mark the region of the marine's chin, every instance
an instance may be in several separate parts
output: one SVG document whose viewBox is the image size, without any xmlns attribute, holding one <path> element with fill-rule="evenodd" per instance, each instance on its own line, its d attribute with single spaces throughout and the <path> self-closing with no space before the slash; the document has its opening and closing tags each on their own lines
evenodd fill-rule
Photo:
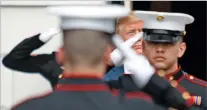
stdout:
<svg viewBox="0 0 207 110">
<path fill-rule="evenodd" d="M 156 69 L 157 70 L 162 70 L 166 68 L 166 65 L 162 62 L 158 62 L 154 64 L 154 66 Z"/>
</svg>

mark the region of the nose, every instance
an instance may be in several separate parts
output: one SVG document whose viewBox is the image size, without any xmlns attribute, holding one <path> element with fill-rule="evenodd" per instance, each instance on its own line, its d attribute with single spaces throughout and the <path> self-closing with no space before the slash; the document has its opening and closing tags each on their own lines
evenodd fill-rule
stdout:
<svg viewBox="0 0 207 110">
<path fill-rule="evenodd" d="M 156 52 L 160 53 L 164 53 L 164 49 L 162 44 L 157 44 L 156 47 Z"/>
<path fill-rule="evenodd" d="M 137 43 L 137 45 L 142 45 L 143 39 L 142 37 Z"/>
</svg>

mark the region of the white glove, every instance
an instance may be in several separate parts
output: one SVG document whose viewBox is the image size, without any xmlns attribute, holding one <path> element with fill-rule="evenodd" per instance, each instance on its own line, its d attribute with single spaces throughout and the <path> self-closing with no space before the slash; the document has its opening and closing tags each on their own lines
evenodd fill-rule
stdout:
<svg viewBox="0 0 207 110">
<path fill-rule="evenodd" d="M 124 41 L 122 40 L 120 36 L 115 36 L 112 38 L 114 43 L 117 47 L 121 51 L 123 56 L 125 56 L 124 64 L 129 70 L 133 72 L 133 79 L 136 84 L 139 88 L 143 88 L 148 82 L 153 74 L 155 73 L 155 69 L 152 67 L 148 61 L 145 56 L 136 54 L 136 52 L 132 50 L 132 48 L 128 46 L 122 45 L 121 45 Z M 143 32 L 141 32 L 140 35 L 141 37 L 143 34 Z"/>
<path fill-rule="evenodd" d="M 122 64 L 123 60 L 123 56 L 119 49 L 115 49 L 110 55 L 111 60 L 115 66 L 120 66 Z M 126 46 L 131 48 L 139 39 L 140 41 L 140 39 L 142 36 L 142 34 L 137 34 L 133 37 L 132 37 L 124 42 L 119 45 L 121 45 Z"/>
<path fill-rule="evenodd" d="M 124 70 L 124 74 L 133 74 L 133 72 L 128 68 L 126 67 L 129 65 L 123 64 Z"/>
<path fill-rule="evenodd" d="M 41 33 L 39 37 L 40 40 L 45 43 L 49 41 L 53 36 L 61 32 L 61 30 L 56 28 L 50 28 L 50 29 L 46 31 Z"/>
</svg>

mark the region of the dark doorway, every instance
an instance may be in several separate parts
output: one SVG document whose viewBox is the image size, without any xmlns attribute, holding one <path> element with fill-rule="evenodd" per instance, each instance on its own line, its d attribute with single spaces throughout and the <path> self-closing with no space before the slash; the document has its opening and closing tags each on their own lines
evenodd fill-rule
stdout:
<svg viewBox="0 0 207 110">
<path fill-rule="evenodd" d="M 206 76 L 206 36 L 206 4 L 207 2 L 205 1 L 182 1 L 178 1 L 176 2 L 172 2 L 172 12 L 179 12 L 186 13 L 192 15 L 195 19 L 194 23 L 186 27 L 187 35 L 184 40 L 187 44 L 187 51 L 186 51 L 184 56 L 180 61 L 181 64 L 185 71 L 198 77 L 205 80 L 207 79 Z"/>
</svg>

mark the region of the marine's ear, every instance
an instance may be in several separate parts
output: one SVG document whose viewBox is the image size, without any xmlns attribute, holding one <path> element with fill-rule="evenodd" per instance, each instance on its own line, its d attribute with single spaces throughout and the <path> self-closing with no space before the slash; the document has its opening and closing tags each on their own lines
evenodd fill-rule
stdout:
<svg viewBox="0 0 207 110">
<path fill-rule="evenodd" d="M 59 48 L 57 52 L 56 53 L 56 60 L 58 64 L 63 65 L 64 61 L 63 63 L 64 59 L 64 49 L 63 48 Z"/>
</svg>

